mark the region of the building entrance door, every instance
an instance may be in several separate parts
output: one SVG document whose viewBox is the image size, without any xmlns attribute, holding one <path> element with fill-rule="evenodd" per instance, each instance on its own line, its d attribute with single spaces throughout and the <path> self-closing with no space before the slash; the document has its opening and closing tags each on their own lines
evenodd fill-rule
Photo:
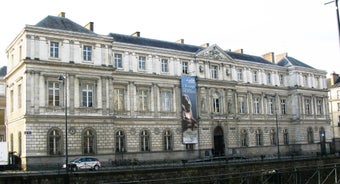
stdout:
<svg viewBox="0 0 340 184">
<path fill-rule="evenodd" d="M 223 129 L 219 126 L 217 126 L 214 130 L 214 141 L 213 156 L 224 156 L 225 154 L 225 147 L 224 138 Z"/>
</svg>

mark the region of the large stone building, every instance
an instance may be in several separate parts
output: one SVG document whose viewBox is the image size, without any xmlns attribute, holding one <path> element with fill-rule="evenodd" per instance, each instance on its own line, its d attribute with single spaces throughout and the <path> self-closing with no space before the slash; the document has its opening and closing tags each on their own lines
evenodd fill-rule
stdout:
<svg viewBox="0 0 340 184">
<path fill-rule="evenodd" d="M 65 153 L 65 139 L 68 138 L 68 153 L 70 157 L 82 155 L 95 155 L 103 161 L 122 159 L 156 160 L 193 159 L 211 155 L 220 156 L 240 156 L 253 157 L 261 155 L 271 156 L 297 154 L 326 153 L 332 138 L 327 95 L 326 72 L 312 67 L 284 53 L 275 57 L 273 52 L 266 54 L 262 57 L 245 54 L 242 49 L 234 52 L 225 50 L 216 45 L 206 44 L 199 46 L 185 44 L 183 39 L 173 42 L 144 38 L 137 32 L 131 35 L 115 34 L 101 35 L 94 33 L 92 21 L 84 27 L 68 19 L 62 13 L 58 16 L 48 16 L 35 25 L 26 25 L 24 28 L 7 48 L 8 59 L 6 80 L 7 88 L 7 135 L 10 151 L 15 151 L 21 156 L 24 169 L 37 162 L 56 164 L 64 163 Z M 65 137 L 65 121 L 67 117 L 68 133 Z"/>
</svg>

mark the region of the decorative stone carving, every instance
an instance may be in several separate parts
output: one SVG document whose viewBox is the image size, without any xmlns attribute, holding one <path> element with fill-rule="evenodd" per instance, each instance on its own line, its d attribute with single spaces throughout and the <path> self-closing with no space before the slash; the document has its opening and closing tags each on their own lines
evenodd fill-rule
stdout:
<svg viewBox="0 0 340 184">
<path fill-rule="evenodd" d="M 136 132 L 135 128 L 131 128 L 130 130 L 130 134 L 133 135 L 137 134 L 136 133 Z"/>
<path fill-rule="evenodd" d="M 157 127 L 158 128 L 154 128 L 154 132 L 157 136 L 160 132 L 160 129 Z"/>
<path fill-rule="evenodd" d="M 75 127 L 70 127 L 69 129 L 69 133 L 72 135 L 73 135 L 77 132 L 76 131 Z"/>
</svg>

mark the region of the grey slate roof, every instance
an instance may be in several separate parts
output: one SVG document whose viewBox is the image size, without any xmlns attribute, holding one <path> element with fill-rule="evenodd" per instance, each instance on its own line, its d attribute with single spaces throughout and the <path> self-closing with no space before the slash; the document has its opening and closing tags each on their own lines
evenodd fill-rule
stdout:
<svg viewBox="0 0 340 184">
<path fill-rule="evenodd" d="M 257 56 L 250 55 L 246 54 L 233 52 L 227 52 L 229 51 L 225 52 L 234 59 L 249 61 L 254 62 L 265 64 L 269 64 L 276 65 L 273 63 L 268 61 L 261 57 Z"/>
<path fill-rule="evenodd" d="M 287 56 L 283 57 L 277 64 L 280 66 L 283 66 L 290 65 L 303 67 L 307 68 L 314 69 L 314 68 L 294 58 L 289 56 Z"/>
<path fill-rule="evenodd" d="M 139 37 L 127 35 L 112 33 L 108 35 L 112 37 L 114 41 L 127 43 L 140 45 L 147 46 L 151 46 L 161 48 L 177 50 L 182 51 L 193 52 L 195 53 L 199 51 L 204 49 L 204 47 L 196 46 L 185 44 L 164 41 L 158 40 Z M 261 57 L 250 55 L 232 52 L 225 52 L 234 59 L 238 59 L 247 61 L 260 63 L 267 64 L 274 64 L 266 60 Z"/>
<path fill-rule="evenodd" d="M 110 33 L 108 36 L 112 37 L 114 42 L 120 42 L 139 45 L 145 46 L 149 46 L 167 49 L 190 52 L 196 53 L 204 49 L 204 47 L 185 44 L 173 42 L 165 41 L 134 36 L 114 33 Z M 95 33 L 80 25 L 64 17 L 54 16 L 50 16 L 50 15 L 45 18 L 36 24 L 35 26 L 40 27 L 70 31 L 83 33 L 90 34 L 95 34 Z M 225 51 L 228 55 L 234 59 L 239 60 L 243 60 L 247 61 L 252 62 L 275 65 L 274 63 L 268 61 L 261 57 L 257 56 L 240 53 Z M 276 65 L 283 66 L 291 65 L 304 67 L 314 69 L 314 68 L 294 58 L 286 56 L 281 60 Z"/>
<path fill-rule="evenodd" d="M 135 44 L 139 45 L 156 47 L 161 48 L 177 50 L 182 51 L 192 52 L 196 52 L 202 49 L 202 47 L 185 44 L 178 43 L 174 42 L 170 42 L 152 39 L 127 35 L 112 33 L 110 33 L 109 36 L 113 37 L 113 41 L 122 42 L 126 43 Z"/>
<path fill-rule="evenodd" d="M 57 29 L 69 31 L 84 33 L 91 34 L 95 34 L 95 33 L 84 27 L 64 17 L 54 16 L 50 16 L 50 15 L 48 16 L 36 24 L 35 26 L 40 27 L 53 29 Z"/>
</svg>

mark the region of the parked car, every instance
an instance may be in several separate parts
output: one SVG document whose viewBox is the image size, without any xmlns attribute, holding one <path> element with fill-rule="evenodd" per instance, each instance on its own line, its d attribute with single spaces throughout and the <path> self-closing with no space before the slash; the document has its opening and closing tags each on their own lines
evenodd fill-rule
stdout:
<svg viewBox="0 0 340 184">
<path fill-rule="evenodd" d="M 101 168 L 101 164 L 100 162 L 97 158 L 93 157 L 81 157 L 73 160 L 68 163 L 68 169 L 72 171 L 76 171 L 82 169 L 95 170 L 99 170 L 100 166 Z M 64 168 L 66 169 L 66 164 L 64 164 L 63 167 Z"/>
</svg>

